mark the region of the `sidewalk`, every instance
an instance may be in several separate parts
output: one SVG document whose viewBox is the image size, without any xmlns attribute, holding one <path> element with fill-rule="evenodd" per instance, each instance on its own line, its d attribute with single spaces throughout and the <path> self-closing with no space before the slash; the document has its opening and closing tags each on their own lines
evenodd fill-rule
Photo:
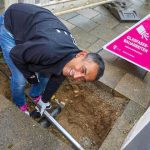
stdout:
<svg viewBox="0 0 150 150">
<path fill-rule="evenodd" d="M 9 150 L 7 149 L 16 150 L 72 150 L 72 148 L 61 141 L 55 136 L 42 127 L 36 122 L 31 118 L 24 114 L 19 111 L 11 102 L 0 95 L 0 150 Z"/>
</svg>

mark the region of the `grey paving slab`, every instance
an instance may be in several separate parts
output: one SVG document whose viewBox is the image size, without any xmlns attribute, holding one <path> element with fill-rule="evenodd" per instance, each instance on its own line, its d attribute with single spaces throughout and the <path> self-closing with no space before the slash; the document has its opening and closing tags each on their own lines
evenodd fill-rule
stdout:
<svg viewBox="0 0 150 150">
<path fill-rule="evenodd" d="M 78 27 L 79 27 L 84 30 L 88 32 L 89 31 L 96 27 L 98 24 L 97 24 L 91 20 L 86 17 L 82 16 L 83 15 L 79 15 L 73 18 L 68 20 L 69 22 L 77 26 Z"/>
<path fill-rule="evenodd" d="M 90 20 L 92 20 L 97 23 L 105 27 L 106 28 L 110 28 L 111 29 L 120 23 L 119 22 L 119 21 L 111 15 L 112 16 L 105 16 L 100 14 L 95 17 Z"/>
<path fill-rule="evenodd" d="M 90 43 L 84 40 L 81 40 L 80 37 L 78 38 L 76 38 L 76 42 L 79 48 L 83 50 L 85 50 L 86 48 L 86 51 L 88 47 L 91 45 Z"/>
<path fill-rule="evenodd" d="M 133 5 L 127 9 L 130 10 L 135 10 L 140 18 L 143 18 L 150 13 L 150 10 L 149 5 L 146 5 L 142 3 L 135 3 L 135 5 Z"/>
<path fill-rule="evenodd" d="M 127 134 L 126 134 L 118 129 L 119 128 L 114 127 L 116 128 L 111 129 L 111 130 L 107 137 L 99 149 L 100 150 L 120 150 L 122 144 Z M 130 126 L 126 121 L 126 127 L 127 129 L 131 127 Z"/>
<path fill-rule="evenodd" d="M 105 71 L 103 77 L 99 79 L 101 80 L 98 80 L 111 88 L 115 88 L 122 77 L 124 76 L 125 72 L 124 70 L 123 72 L 123 70 L 116 67 L 105 61 Z"/>
<path fill-rule="evenodd" d="M 75 29 L 75 25 L 72 24 L 68 22 L 67 21 L 60 18 L 61 22 L 62 22 L 66 25 L 69 30 L 73 29 L 74 27 Z"/>
<path fill-rule="evenodd" d="M 58 17 L 62 18 L 62 19 L 67 21 L 67 20 L 72 18 L 78 15 L 80 15 L 76 12 L 71 12 L 73 13 L 68 13 L 60 16 Z"/>
<path fill-rule="evenodd" d="M 143 69 L 125 60 L 119 57 L 114 63 L 115 66 L 123 69 L 128 73 L 130 73 L 137 77 L 141 78 L 142 80 L 145 76 L 146 72 L 147 71 Z"/>
<path fill-rule="evenodd" d="M 130 101 L 126 107 L 126 108 L 123 113 L 122 115 L 130 124 L 134 125 L 144 113 L 146 110 L 145 108 L 135 102 L 131 100 Z"/>
<path fill-rule="evenodd" d="M 148 84 L 147 84 L 138 78 L 132 75 L 127 73 L 120 81 L 116 87 L 115 90 L 125 96 L 134 101 L 145 108 L 147 108 L 147 107 L 149 104 L 150 98 L 149 100 L 150 94 L 150 90 Z"/>
<path fill-rule="evenodd" d="M 119 35 L 120 34 L 118 34 L 109 28 L 105 28 L 107 27 L 100 25 L 98 26 L 89 32 L 91 34 L 95 36 L 104 40 L 105 41 L 109 42 L 110 41 Z"/>
<path fill-rule="evenodd" d="M 126 137 L 130 130 L 134 125 L 140 117 L 145 111 L 145 109 L 136 103 L 132 101 L 130 101 L 126 107 L 124 112 L 123 113 L 117 120 L 114 125 L 112 129 L 105 140 L 102 145 L 99 149 L 100 150 L 120 150 L 121 146 L 123 143 Z"/>
<path fill-rule="evenodd" d="M 100 5 L 93 8 L 93 9 L 97 11 L 102 15 L 110 16 L 111 15 L 109 11 L 102 5 Z"/>
<path fill-rule="evenodd" d="M 90 45 L 90 47 L 88 49 L 89 51 L 97 53 L 95 52 L 99 51 L 106 43 L 104 40 L 100 39 L 99 40 L 94 43 L 95 44 Z"/>
<path fill-rule="evenodd" d="M 103 59 L 110 63 L 111 63 L 115 62 L 118 57 L 115 55 L 105 50 L 100 51 L 99 53 L 102 57 Z"/>
<path fill-rule="evenodd" d="M 120 23 L 112 29 L 113 31 L 120 35 L 121 34 L 125 31 L 127 30 L 135 24 L 136 23 Z"/>
<path fill-rule="evenodd" d="M 18 110 L 14 105 L 12 105 L 4 111 L 0 113 L 0 134 L 1 132 L 0 141 L 0 149 L 3 150 L 9 149 L 16 150 L 58 150 L 56 149 L 62 150 L 66 149 L 71 150 L 72 148 L 68 146 L 56 138 L 56 136 L 55 136 L 47 130 L 43 128 L 32 119 Z"/>
<path fill-rule="evenodd" d="M 79 14 L 84 16 L 90 19 L 98 15 L 100 13 L 94 10 L 95 9 L 88 8 L 86 9 L 84 9 L 77 11 Z"/>
<path fill-rule="evenodd" d="M 97 37 L 87 32 L 80 28 L 76 27 L 75 28 L 71 30 L 71 32 L 77 41 L 81 42 L 85 41 L 83 42 L 87 45 L 85 46 L 88 47 L 92 44 L 96 42 L 98 39 Z"/>
<path fill-rule="evenodd" d="M 150 72 L 147 72 L 145 77 L 144 80 L 146 83 L 150 85 Z"/>
<path fill-rule="evenodd" d="M 9 101 L 5 98 L 3 97 L 5 96 L 0 95 L 0 113 L 8 108 L 12 106 L 11 102 Z"/>
<path fill-rule="evenodd" d="M 144 4 L 145 0 L 137 0 L 139 1 L 135 0 L 126 0 L 127 7 L 128 9 L 131 5 L 132 8 L 132 6 L 139 7 Z"/>
</svg>

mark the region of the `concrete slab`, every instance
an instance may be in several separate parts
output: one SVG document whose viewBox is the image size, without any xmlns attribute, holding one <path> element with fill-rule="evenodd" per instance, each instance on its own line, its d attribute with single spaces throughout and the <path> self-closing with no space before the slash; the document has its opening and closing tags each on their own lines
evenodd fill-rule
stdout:
<svg viewBox="0 0 150 150">
<path fill-rule="evenodd" d="M 130 101 L 126 107 L 126 108 L 123 114 L 117 120 L 114 125 L 112 129 L 103 143 L 99 149 L 100 150 L 120 150 L 121 146 L 123 143 L 128 133 L 133 126 L 142 114 L 144 113 L 145 109 L 134 102 L 132 101 Z"/>
<path fill-rule="evenodd" d="M 100 51 L 99 53 L 102 57 L 103 59 L 110 63 L 114 63 L 118 57 L 115 55 L 105 50 Z"/>
<path fill-rule="evenodd" d="M 83 30 L 77 27 L 75 27 L 75 28 L 71 30 L 71 32 L 76 40 L 77 40 L 77 44 L 83 46 L 81 47 L 87 48 L 91 46 L 91 44 L 95 43 L 98 39 L 96 36 L 89 34 L 91 33 L 86 32 Z"/>
<path fill-rule="evenodd" d="M 146 83 L 150 85 L 150 72 L 147 72 L 145 77 L 144 80 Z"/>
<path fill-rule="evenodd" d="M 75 25 L 72 24 L 68 22 L 67 21 L 60 18 L 61 21 L 66 25 L 69 30 L 73 30 L 71 29 L 75 28 Z"/>
<path fill-rule="evenodd" d="M 113 89 L 117 86 L 118 83 L 124 75 L 125 74 L 125 70 L 124 72 L 123 70 L 116 67 L 107 62 L 105 62 L 105 71 L 103 76 L 102 79 L 101 77 L 99 81 L 103 83 Z"/>
<path fill-rule="evenodd" d="M 109 28 L 111 29 L 120 23 L 119 22 L 116 18 L 115 18 L 112 16 L 105 16 L 100 14 L 95 17 L 90 20 L 92 20 L 97 23 L 105 27 L 105 28 Z"/>
<path fill-rule="evenodd" d="M 88 50 L 95 53 L 99 51 L 106 43 L 104 40 L 100 39 L 97 41 L 88 48 Z"/>
<path fill-rule="evenodd" d="M 102 5 L 100 5 L 93 8 L 93 9 L 99 12 L 101 16 L 102 15 L 109 16 L 111 15 L 109 11 Z"/>
<path fill-rule="evenodd" d="M 87 32 L 95 28 L 98 24 L 97 24 L 91 20 L 86 17 L 82 16 L 83 15 L 79 15 L 73 18 L 68 20 L 69 22 L 77 26 L 78 27 L 79 27 L 85 31 L 87 31 Z"/>
<path fill-rule="evenodd" d="M 137 77 L 141 78 L 142 80 L 144 78 L 147 71 L 129 62 L 119 57 L 118 58 L 114 63 L 114 64 L 116 67 L 124 69 L 127 73 L 130 73 Z"/>
<path fill-rule="evenodd" d="M 0 95 L 0 113 L 4 111 L 12 106 L 12 103 L 5 98 L 3 97 L 5 96 Z"/>
<path fill-rule="evenodd" d="M 95 9 L 88 8 L 86 9 L 84 9 L 77 11 L 79 14 L 84 16 L 85 17 L 89 18 L 90 19 L 98 15 L 100 13 L 94 10 Z"/>
<path fill-rule="evenodd" d="M 143 115 L 146 110 L 145 108 L 135 102 L 131 100 L 130 101 L 126 107 L 122 115 L 130 124 L 134 125 L 135 123 L 136 122 L 137 122 L 139 118 Z"/>
<path fill-rule="evenodd" d="M 144 4 L 144 2 L 138 1 L 136 1 L 136 3 L 127 9 L 130 10 L 135 10 L 140 18 L 143 18 L 150 13 L 150 10 L 149 5 Z"/>
<path fill-rule="evenodd" d="M 136 23 L 119 23 L 119 24 L 115 26 L 112 30 L 118 34 L 119 36 L 121 34 L 135 24 Z"/>
<path fill-rule="evenodd" d="M 4 107 L 8 106 L 6 110 L 5 108 L 5 111 L 1 111 L 0 116 L 0 134 L 1 132 L 0 141 L 0 149 L 3 150 L 9 149 L 16 150 L 42 150 L 47 150 L 52 149 L 50 150 L 55 150 L 57 149 L 62 150 L 66 149 L 71 150 L 72 148 L 68 146 L 59 140 L 51 133 L 47 130 L 43 128 L 32 119 L 28 116 L 19 111 L 13 104 L 1 96 L 0 99 L 1 102 L 4 102 L 0 104 L 1 108 L 2 106 Z"/>
<path fill-rule="evenodd" d="M 119 35 L 111 29 L 110 28 L 106 28 L 105 26 L 100 25 L 98 26 L 89 32 L 91 34 L 94 36 L 98 37 L 98 38 L 102 39 L 107 42 L 111 41 L 113 39 Z"/>
<path fill-rule="evenodd" d="M 71 12 L 73 13 L 69 13 L 59 16 L 59 18 L 60 18 L 67 21 L 67 20 L 72 18 L 78 15 L 80 15 L 76 12 Z"/>
<path fill-rule="evenodd" d="M 125 96 L 134 101 L 145 108 L 147 108 L 149 104 L 150 100 L 149 98 L 150 96 L 150 90 L 147 83 L 146 85 L 143 81 L 136 77 L 127 73 L 120 81 L 116 87 L 115 90 Z"/>
</svg>

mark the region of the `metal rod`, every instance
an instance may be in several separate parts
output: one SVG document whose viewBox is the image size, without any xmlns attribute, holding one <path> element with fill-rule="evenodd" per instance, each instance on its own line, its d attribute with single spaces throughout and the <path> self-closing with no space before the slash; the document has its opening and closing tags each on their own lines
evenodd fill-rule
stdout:
<svg viewBox="0 0 150 150">
<path fill-rule="evenodd" d="M 53 13 L 57 16 L 62 15 L 68 13 L 75 12 L 73 11 L 78 11 L 82 9 L 93 7 L 99 5 L 106 4 L 104 3 L 109 3 L 113 1 L 116 1 L 114 0 L 104 0 L 104 1 L 92 3 L 93 4 L 87 4 L 87 5 L 74 8 L 62 11 L 56 12 L 55 14 L 55 12 Z M 44 6 L 43 5 L 43 7 L 44 7 Z M 47 7 L 47 9 L 48 9 L 48 8 Z"/>
<path fill-rule="evenodd" d="M 84 148 L 82 148 L 80 144 L 65 130 L 51 115 L 50 115 L 45 109 L 44 114 L 49 121 L 64 135 L 77 149 L 78 150 L 84 150 Z"/>
</svg>

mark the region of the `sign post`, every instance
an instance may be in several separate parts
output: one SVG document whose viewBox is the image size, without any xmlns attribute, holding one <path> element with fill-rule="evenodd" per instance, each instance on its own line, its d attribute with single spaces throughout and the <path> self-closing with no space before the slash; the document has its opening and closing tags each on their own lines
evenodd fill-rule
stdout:
<svg viewBox="0 0 150 150">
<path fill-rule="evenodd" d="M 103 47 L 103 48 L 112 53 L 134 64 L 148 71 L 150 71 L 150 14 L 147 16 L 139 22 L 129 29 L 107 44 Z"/>
</svg>

